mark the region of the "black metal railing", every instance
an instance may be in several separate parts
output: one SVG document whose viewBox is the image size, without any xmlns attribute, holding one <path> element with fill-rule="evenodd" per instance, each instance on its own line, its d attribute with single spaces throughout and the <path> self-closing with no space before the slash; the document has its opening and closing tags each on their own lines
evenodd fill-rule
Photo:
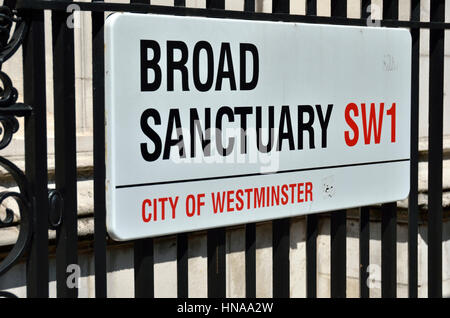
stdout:
<svg viewBox="0 0 450 318">
<path fill-rule="evenodd" d="M 22 43 L 27 32 L 29 21 L 26 17 L 17 15 L 16 11 L 12 10 L 14 2 L 9 1 L 5 1 L 4 5 L 0 7 L 0 80 L 1 84 L 0 93 L 0 121 L 1 125 L 0 132 L 1 136 L 0 143 L 0 150 L 6 148 L 12 140 L 13 136 L 19 129 L 19 122 L 16 117 L 29 117 L 33 109 L 26 103 L 18 103 L 18 91 L 14 86 L 9 76 L 1 70 L 2 65 L 15 53 Z M 0 193 L 0 204 L 3 204 L 7 199 L 11 198 L 16 201 L 19 211 L 20 230 L 15 244 L 9 253 L 0 263 L 0 276 L 5 273 L 22 257 L 29 247 L 29 243 L 32 237 L 34 220 L 34 201 L 29 182 L 23 172 L 13 163 L 9 160 L 0 156 L 0 166 L 8 172 L 12 177 L 20 192 L 4 191 Z M 17 221 L 14 212 L 11 208 L 6 208 L 4 218 L 0 220 L 0 228 L 4 228 L 12 225 Z M 12 293 L 1 291 L 0 297 L 16 297 Z M 9 34 L 14 30 L 13 35 Z"/>
<path fill-rule="evenodd" d="M 0 164 L 13 175 L 21 191 L 15 194 L 0 194 L 0 202 L 7 196 L 12 196 L 20 202 L 22 226 L 19 238 L 10 255 L 0 264 L 0 276 L 28 250 L 27 263 L 27 296 L 32 297 L 49 297 L 48 218 L 61 217 L 61 222 L 50 222 L 50 227 L 56 229 L 56 275 L 57 297 L 77 297 L 78 291 L 67 287 L 67 265 L 77 263 L 77 176 L 76 153 L 74 39 L 73 29 L 68 28 L 65 23 L 70 13 L 66 11 L 69 4 L 76 4 L 80 10 L 91 12 L 92 28 L 94 199 L 94 221 L 95 297 L 107 297 L 107 244 L 105 196 L 104 65 L 104 12 L 125 11 L 130 12 L 273 21 L 367 26 L 371 0 L 361 0 L 361 18 L 347 18 L 347 1 L 331 0 L 331 17 L 317 16 L 317 0 L 306 0 L 305 15 L 290 15 L 290 0 L 272 0 L 272 14 L 255 12 L 255 0 L 243 1 L 243 11 L 225 11 L 225 0 L 206 0 L 206 9 L 186 8 L 184 0 L 175 0 L 174 7 L 149 5 L 148 0 L 133 0 L 128 4 L 98 1 L 76 2 L 61 0 L 6 0 L 0 15 L 0 64 L 6 62 L 23 40 L 24 104 L 16 104 L 17 96 L 7 99 L 8 92 L 13 95 L 11 82 L 5 73 L 0 72 L 3 89 L 0 98 L 0 118 L 4 131 L 0 149 L 7 146 L 16 128 L 16 116 L 25 116 L 25 164 L 26 176 L 8 160 L 0 157 Z M 408 215 L 408 267 L 409 297 L 418 297 L 418 197 L 419 57 L 420 28 L 430 30 L 428 210 L 428 297 L 442 297 L 442 241 L 443 211 L 442 206 L 444 59 L 444 31 L 450 28 L 450 24 L 445 22 L 445 0 L 431 0 L 430 22 L 420 22 L 420 0 L 410 0 L 410 21 L 399 21 L 399 0 L 384 0 L 383 5 L 383 18 L 379 23 L 381 27 L 401 27 L 410 29 L 412 38 L 411 127 L 411 186 Z M 44 10 L 51 11 L 52 19 L 54 116 L 55 124 L 55 188 L 49 196 L 47 169 L 46 84 L 45 59 Z M 382 204 L 382 297 L 396 297 L 397 283 L 397 207 L 396 203 Z M 331 297 L 346 297 L 346 263 L 347 211 L 333 211 L 331 215 Z M 290 219 L 273 220 L 273 297 L 290 297 L 290 270 L 289 257 Z M 208 297 L 226 297 L 226 228 L 207 231 Z M 135 297 L 154 297 L 153 238 L 134 241 Z M 312 298 L 317 297 L 317 243 L 319 220 L 318 215 L 308 215 L 307 219 L 306 242 L 306 296 Z M 369 260 L 370 216 L 369 207 L 360 207 L 360 297 L 369 297 L 369 289 L 367 285 Z M 245 280 L 247 297 L 256 297 L 256 224 L 246 224 L 245 229 Z M 178 297 L 188 297 L 188 233 L 177 234 L 177 277 Z M 8 42 L 12 22 L 17 24 L 14 37 Z M 0 227 L 7 223 L 9 219 L 0 222 Z M 2 292 L 0 296 L 13 296 Z M 27 246 L 32 233 L 31 245 Z"/>
</svg>

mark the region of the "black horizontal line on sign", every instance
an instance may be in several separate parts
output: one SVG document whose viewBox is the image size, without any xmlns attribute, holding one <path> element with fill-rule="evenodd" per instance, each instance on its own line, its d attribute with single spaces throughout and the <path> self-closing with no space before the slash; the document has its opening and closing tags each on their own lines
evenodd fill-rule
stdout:
<svg viewBox="0 0 450 318">
<path fill-rule="evenodd" d="M 235 178 L 249 177 L 260 176 L 264 176 L 278 174 L 298 172 L 330 169 L 351 167 L 358 166 L 362 166 L 382 164 L 403 162 L 410 161 L 410 159 L 397 159 L 393 160 L 370 162 L 339 165 L 318 167 L 298 169 L 289 170 L 277 171 L 270 173 L 257 173 L 236 175 L 222 176 L 211 177 L 180 180 L 166 181 L 149 183 L 145 183 L 124 185 L 120 185 L 116 186 L 116 189 L 128 188 L 149 186 L 171 184 L 180 183 L 184 183 L 215 180 Z"/>
</svg>

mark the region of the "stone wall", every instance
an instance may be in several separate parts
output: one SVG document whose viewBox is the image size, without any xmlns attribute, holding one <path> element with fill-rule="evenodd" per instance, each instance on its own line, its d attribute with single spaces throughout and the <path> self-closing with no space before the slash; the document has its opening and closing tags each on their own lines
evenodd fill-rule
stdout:
<svg viewBox="0 0 450 318">
<path fill-rule="evenodd" d="M 109 241 L 107 259 L 108 279 L 108 297 L 134 297 L 133 248 L 132 244 L 119 244 Z M 245 230 L 242 226 L 226 230 L 226 297 L 245 297 Z M 177 297 L 176 238 L 172 236 L 156 239 L 154 247 L 154 257 L 155 297 Z M 290 296 L 296 298 L 306 297 L 306 218 L 300 217 L 291 220 L 290 248 Z M 190 233 L 188 249 L 188 271 L 189 297 L 207 297 L 207 265 L 206 232 Z M 272 222 L 257 224 L 256 237 L 256 297 L 272 297 Z M 359 297 L 359 219 L 357 210 L 348 211 L 347 229 L 347 298 Z M 330 219 L 328 214 L 320 214 L 317 244 L 317 283 L 318 297 L 330 297 Z M 80 226 L 79 261 L 81 273 L 79 297 L 94 297 L 94 264 L 92 242 L 89 238 L 92 221 L 85 220 Z M 381 223 L 379 210 L 375 207 L 371 212 L 370 235 L 370 258 L 372 281 L 370 287 L 370 296 L 376 298 L 381 297 L 380 283 L 381 253 Z M 405 211 L 399 211 L 399 221 L 397 227 L 397 287 L 398 297 L 408 297 L 408 252 L 407 248 L 408 230 Z M 419 227 L 418 246 L 418 269 L 419 297 L 427 297 L 427 233 L 426 214 L 422 213 Z M 14 293 L 20 297 L 26 297 L 25 263 L 21 262 L 5 275 L 0 277 L 0 290 L 6 290 Z M 443 229 L 443 297 L 450 297 L 450 212 L 446 211 Z M 54 246 L 50 246 L 50 297 L 56 297 Z"/>
</svg>

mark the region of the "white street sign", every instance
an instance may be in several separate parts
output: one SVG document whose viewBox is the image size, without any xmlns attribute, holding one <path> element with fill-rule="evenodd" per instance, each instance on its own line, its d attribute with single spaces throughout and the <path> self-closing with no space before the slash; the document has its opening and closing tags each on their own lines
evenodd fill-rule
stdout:
<svg viewBox="0 0 450 318">
<path fill-rule="evenodd" d="M 128 240 L 295 216 L 394 201 L 406 198 L 409 192 L 411 41 L 409 31 L 400 29 L 338 26 L 121 13 L 109 16 L 105 24 L 107 172 L 107 225 L 109 234 L 116 240 Z"/>
</svg>

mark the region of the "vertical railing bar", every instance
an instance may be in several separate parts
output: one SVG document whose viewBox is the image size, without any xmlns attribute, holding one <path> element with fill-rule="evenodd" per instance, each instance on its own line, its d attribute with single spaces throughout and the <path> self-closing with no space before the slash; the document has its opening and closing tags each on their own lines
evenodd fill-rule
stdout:
<svg viewBox="0 0 450 318">
<path fill-rule="evenodd" d="M 290 0 L 272 0 L 272 13 L 285 13 L 289 14 L 290 10 Z"/>
<path fill-rule="evenodd" d="M 397 216 L 396 218 L 397 207 L 396 203 L 388 203 L 382 205 L 382 248 L 381 252 L 382 264 L 381 268 L 382 280 L 381 284 L 382 298 L 395 298 L 396 296 L 397 279 L 396 274 L 397 269 L 396 252 L 396 230 Z"/>
<path fill-rule="evenodd" d="M 331 0 L 331 16 L 340 17 L 346 17 L 347 15 L 347 0 Z"/>
<path fill-rule="evenodd" d="M 429 127 L 428 172 L 428 297 L 433 298 L 438 298 L 442 297 L 442 225 L 443 211 L 442 207 L 443 163 L 443 128 L 444 64 L 444 29 L 431 29 L 430 34 L 429 98 Z M 430 21 L 435 22 L 444 22 L 445 18 L 445 0 L 435 0 L 430 2 Z"/>
<path fill-rule="evenodd" d="M 256 0 L 244 0 L 244 11 L 251 12 L 255 12 L 255 4 Z"/>
<path fill-rule="evenodd" d="M 208 298 L 225 298 L 226 296 L 226 257 L 225 245 L 226 239 L 226 232 L 225 228 L 220 228 L 207 231 L 207 254 L 208 262 L 207 266 L 208 278 Z"/>
<path fill-rule="evenodd" d="M 307 0 L 306 3 L 306 15 L 310 15 L 314 16 L 317 15 L 317 0 Z"/>
<path fill-rule="evenodd" d="M 360 222 L 359 245 L 359 249 L 360 271 L 359 277 L 360 281 L 360 298 L 369 298 L 369 287 L 367 283 L 369 276 L 368 270 L 370 253 L 370 211 L 369 207 L 362 207 L 360 210 Z"/>
<path fill-rule="evenodd" d="M 290 235 L 290 218 L 275 220 L 272 223 L 273 257 L 273 298 L 288 298 L 290 295 L 290 266 L 289 259 L 290 241 L 289 243 Z M 285 13 L 289 14 L 290 10 L 290 0 L 272 0 L 272 13 Z"/>
<path fill-rule="evenodd" d="M 154 298 L 154 246 L 152 238 L 135 241 L 134 246 L 134 264 L 135 294 L 135 298 Z"/>
<path fill-rule="evenodd" d="M 245 225 L 245 278 L 246 294 L 246 298 L 256 298 L 256 223 L 250 223 Z M 255 12 L 255 0 L 244 0 L 244 11 L 249 12 Z"/>
<path fill-rule="evenodd" d="M 207 230 L 207 247 L 208 269 L 208 298 L 224 298 L 226 295 L 226 253 L 225 249 L 226 239 L 226 232 L 225 228 L 219 228 L 217 229 Z M 206 9 L 225 9 L 225 0 L 206 0 Z"/>
<path fill-rule="evenodd" d="M 272 230 L 273 242 L 273 298 L 288 298 L 290 295 L 290 269 L 289 256 L 290 244 L 289 240 L 290 234 L 290 219 L 286 218 L 287 219 L 274 220 L 272 224 L 273 228 Z"/>
<path fill-rule="evenodd" d="M 225 9 L 225 0 L 206 0 L 206 8 L 209 9 Z"/>
<path fill-rule="evenodd" d="M 360 216 L 359 239 L 359 253 L 360 271 L 359 276 L 360 294 L 360 298 L 369 298 L 370 294 L 369 287 L 367 283 L 368 277 L 369 277 L 368 268 L 370 260 L 370 211 L 369 207 L 360 207 Z M 370 8 L 371 4 L 371 0 L 362 0 L 361 5 L 361 18 L 366 19 L 371 16 Z"/>
<path fill-rule="evenodd" d="M 44 19 L 44 11 L 35 10 L 25 13 L 30 15 L 30 28 L 26 39 L 23 44 L 24 103 L 33 106 L 33 113 L 25 118 L 25 169 L 27 178 L 30 184 L 29 194 L 33 199 L 33 234 L 27 262 L 27 297 L 48 297 L 49 291 L 48 231 L 48 206 L 47 146 L 46 101 L 45 50 Z"/>
<path fill-rule="evenodd" d="M 331 213 L 330 229 L 331 237 L 331 298 L 346 298 L 346 210 L 342 210 L 340 211 L 335 211 Z M 331 16 L 347 17 L 347 0 L 341 1 L 332 0 L 331 5 Z"/>
<path fill-rule="evenodd" d="M 246 298 L 256 298 L 256 223 L 251 223 L 246 225 L 245 230 L 245 268 L 246 290 Z"/>
<path fill-rule="evenodd" d="M 397 288 L 397 257 L 396 253 L 397 235 L 397 202 L 382 204 L 381 210 L 382 216 L 382 252 L 381 250 L 382 258 L 382 298 L 395 298 L 397 294 L 396 290 Z M 398 0 L 383 1 L 383 19 L 390 19 L 394 20 L 398 19 L 399 9 Z"/>
<path fill-rule="evenodd" d="M 93 81 L 92 85 L 93 89 L 93 145 L 94 177 L 94 244 L 95 288 L 95 296 L 98 298 L 107 298 L 107 268 L 106 254 L 107 244 L 106 221 L 105 181 L 106 177 L 105 156 L 105 127 L 104 129 L 105 117 L 104 64 L 104 32 L 103 28 L 104 22 L 104 12 L 91 12 L 92 28 L 92 62 Z M 104 0 L 92 0 L 94 1 L 102 2 Z"/>
<path fill-rule="evenodd" d="M 346 298 L 346 213 L 345 209 L 340 211 L 335 211 L 331 213 L 331 284 L 331 298 Z"/>
<path fill-rule="evenodd" d="M 143 238 L 145 239 L 136 240 L 134 243 L 134 250 L 135 294 L 136 298 L 154 298 L 154 242 L 152 238 Z M 148 0 L 130 0 L 130 3 L 140 3 L 147 4 L 151 2 Z"/>
<path fill-rule="evenodd" d="M 317 247 L 318 225 L 318 214 L 312 214 L 307 216 L 307 226 L 306 249 L 306 271 L 307 275 L 306 288 L 306 296 L 309 298 L 317 298 Z"/>
<path fill-rule="evenodd" d="M 188 237 L 187 233 L 182 233 L 177 235 L 177 296 L 180 298 L 188 298 Z"/>
<path fill-rule="evenodd" d="M 418 161 L 419 151 L 418 147 L 419 137 L 419 86 L 420 80 L 419 73 L 420 51 L 420 29 L 411 29 L 412 46 L 411 87 L 411 146 L 410 181 L 409 209 L 408 218 L 408 282 L 409 298 L 418 298 L 418 216 L 419 212 L 418 201 Z M 411 12 L 410 21 L 420 21 L 420 0 L 411 0 Z"/>
<path fill-rule="evenodd" d="M 52 16 L 53 55 L 54 115 L 55 145 L 55 176 L 56 190 L 61 194 L 63 217 L 62 222 L 57 229 L 56 244 L 56 263 L 57 297 L 76 298 L 78 294 L 78 288 L 71 288 L 67 285 L 68 265 L 78 263 L 77 248 L 78 237 L 77 232 L 77 175 L 76 152 L 75 85 L 74 40 L 73 28 L 68 27 L 66 21 L 70 13 L 53 11 Z"/>
<path fill-rule="evenodd" d="M 177 235 L 177 296 L 180 298 L 188 298 L 188 237 L 187 233 L 182 233 Z M 174 6 L 178 6 L 183 7 L 186 5 L 185 0 L 174 0 Z"/>
<path fill-rule="evenodd" d="M 371 0 L 361 0 L 361 12 L 360 14 L 361 18 L 366 19 L 370 17 L 371 15 L 371 11 L 369 11 L 369 9 L 371 6 Z"/>
<path fill-rule="evenodd" d="M 318 225 L 318 214 L 311 214 L 306 217 L 306 223 L 307 221 L 306 230 L 307 230 L 306 237 L 306 298 L 317 298 L 317 247 Z M 306 15 L 310 15 L 314 16 L 317 15 L 317 0 L 309 0 L 305 2 L 306 6 Z"/>
</svg>

